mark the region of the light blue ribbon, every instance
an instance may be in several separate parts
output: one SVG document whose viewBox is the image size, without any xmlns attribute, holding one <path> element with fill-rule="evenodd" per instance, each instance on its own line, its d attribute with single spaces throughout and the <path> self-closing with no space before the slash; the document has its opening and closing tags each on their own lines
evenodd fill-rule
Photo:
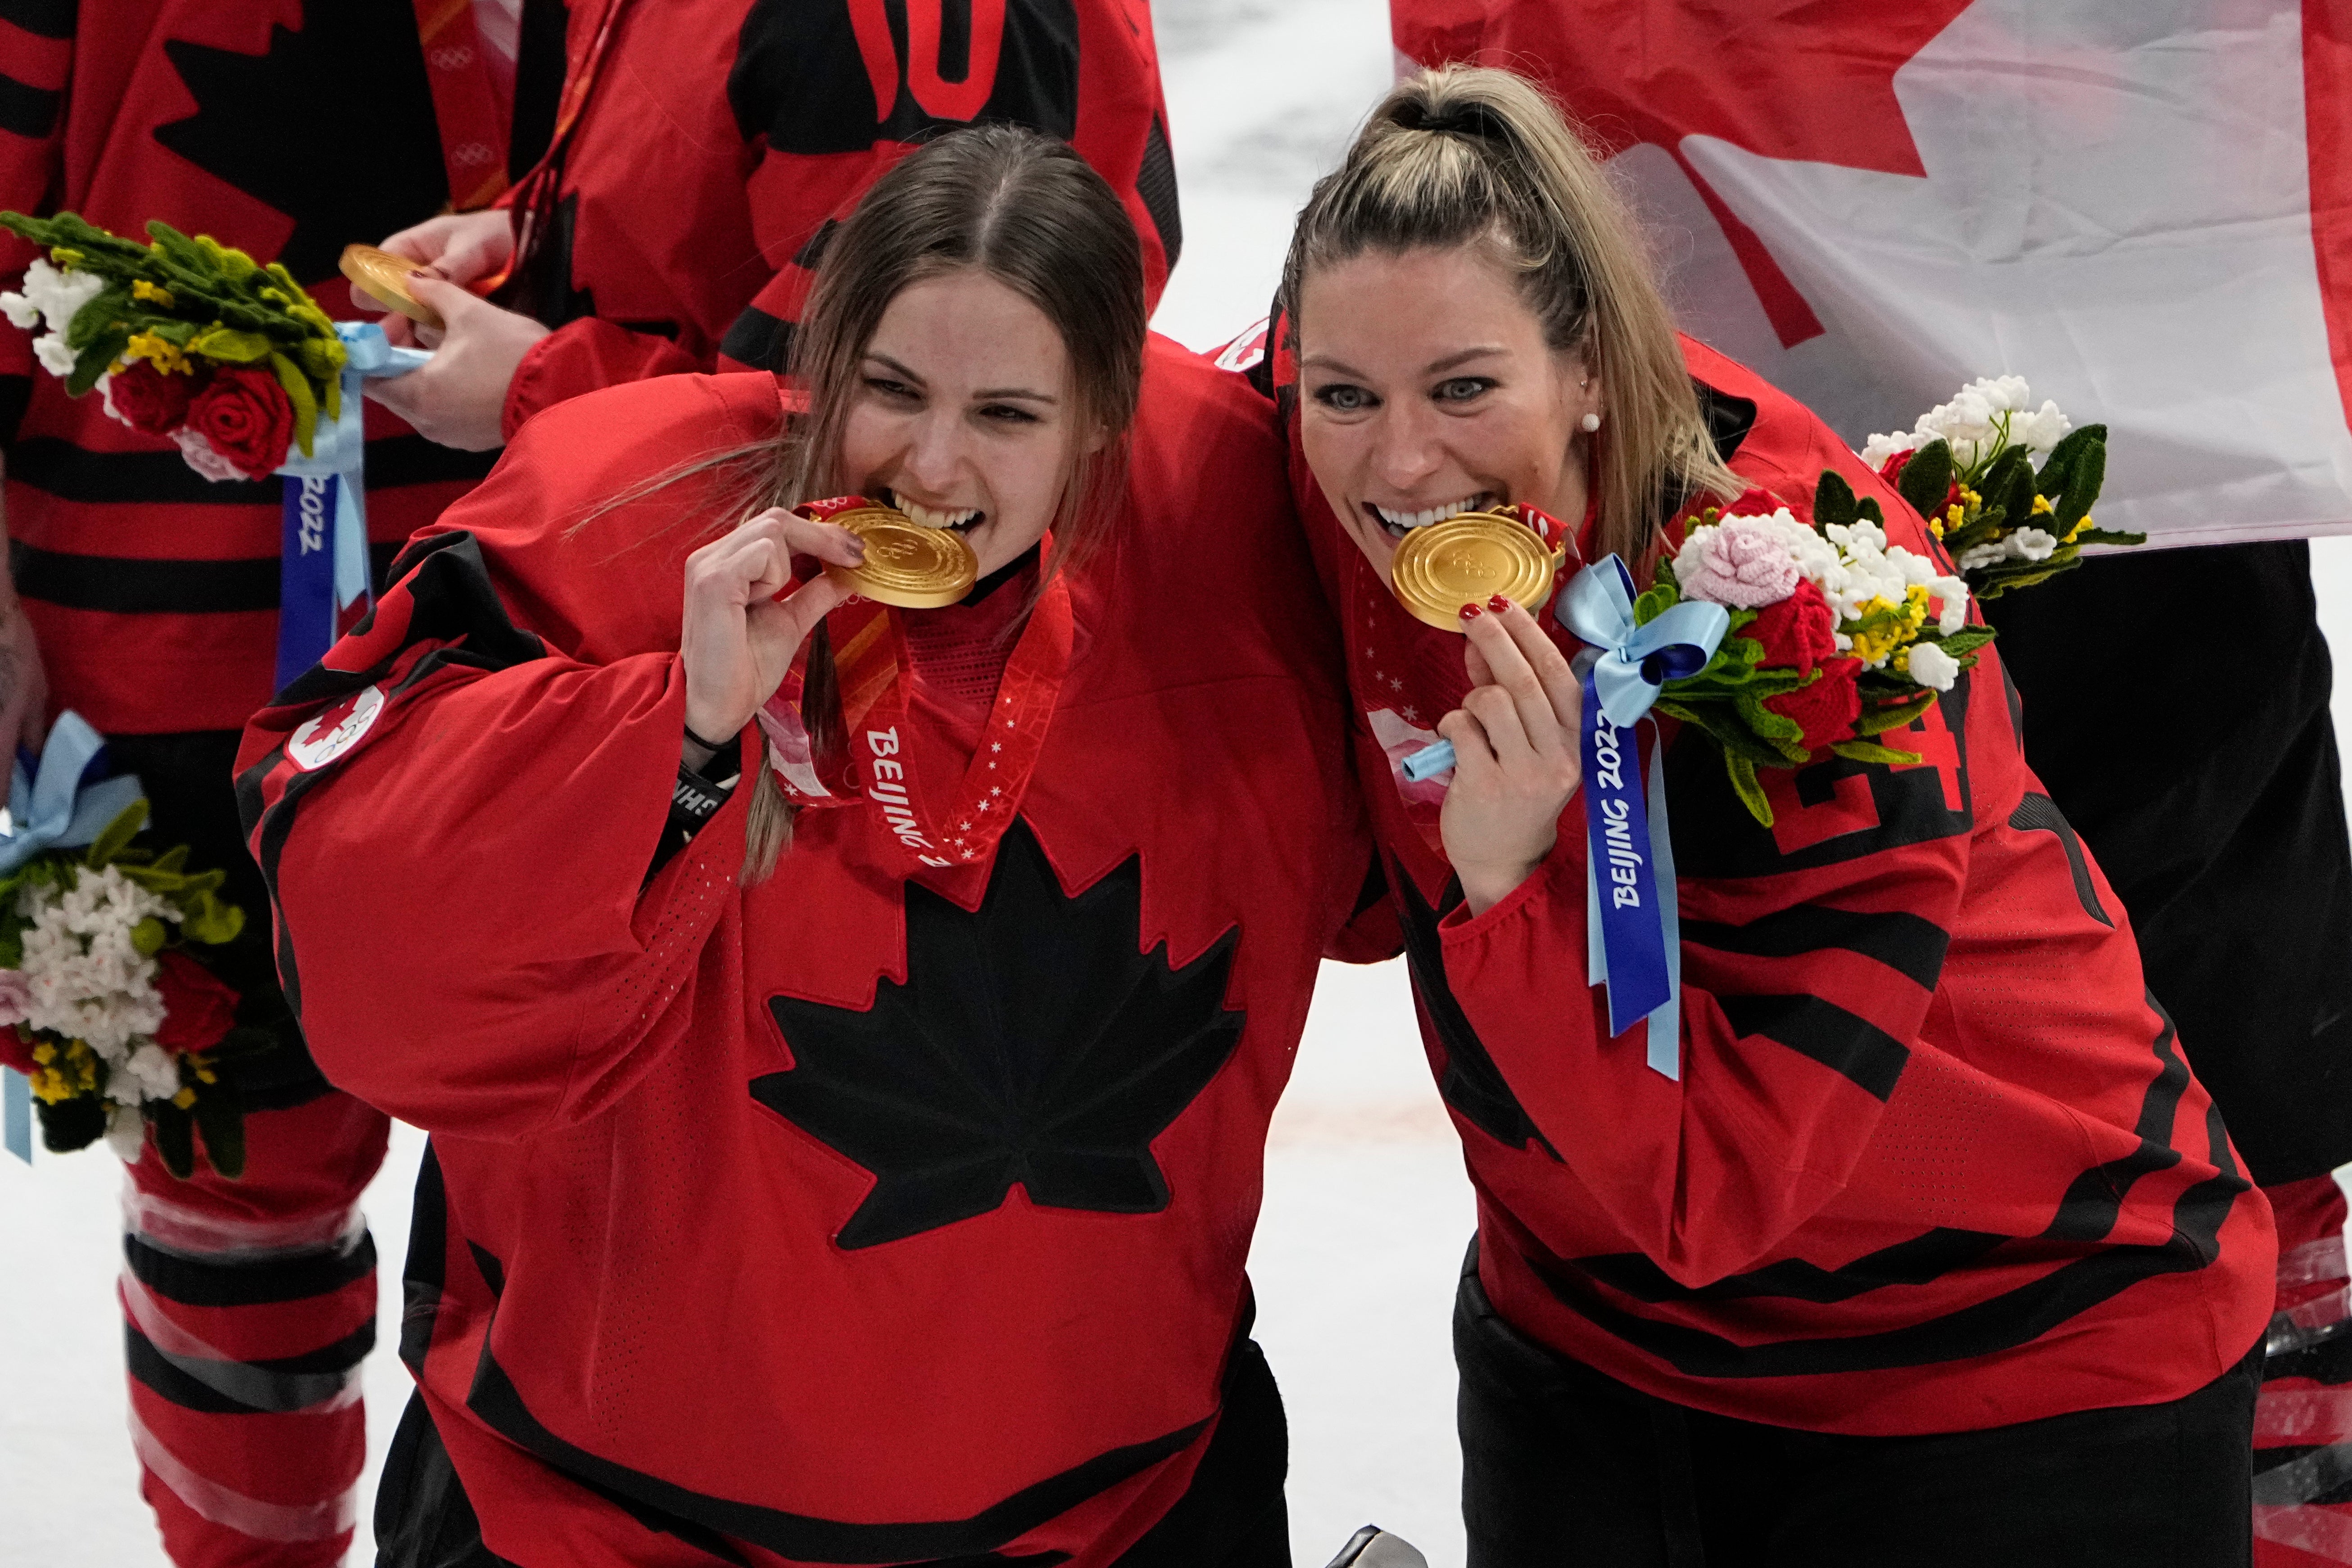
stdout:
<svg viewBox="0 0 2352 1568">
<path fill-rule="evenodd" d="M 32 1113 L 29 1080 L 13 1068 L 0 1068 L 0 1146 L 27 1163 L 32 1163 Z"/>
<path fill-rule="evenodd" d="M 90 844 L 111 821 L 142 795 L 138 779 L 125 775 L 82 786 L 82 777 L 103 747 L 102 736 L 77 714 L 67 710 L 52 725 L 36 770 L 29 774 L 21 759 L 13 766 L 5 826 L 0 824 L 0 875 L 15 870 L 34 856 L 48 849 L 78 848 Z"/>
<path fill-rule="evenodd" d="M 431 357 L 425 351 L 390 345 L 377 322 L 337 322 L 347 357 L 341 377 L 339 417 L 330 422 L 322 413 L 315 427 L 310 457 L 293 450 L 276 471 L 285 478 L 280 610 L 275 680 L 280 689 L 313 664 L 332 646 L 342 619 L 371 595 L 365 518 L 363 405 L 362 384 L 365 379 L 398 377 L 423 365 Z"/>
<path fill-rule="evenodd" d="M 1588 694 L 1585 721 L 1588 846 L 1588 983 L 1610 987 L 1612 1035 L 1621 1035 L 1645 1014 L 1624 1015 L 1624 1005 L 1644 1005 L 1648 1025 L 1646 1062 L 1663 1076 L 1678 1081 L 1681 978 L 1678 908 L 1661 747 L 1653 745 L 1640 822 L 1627 822 L 1624 847 L 1613 854 L 1604 843 L 1601 783 L 1589 764 L 1597 732 L 1631 731 L 1648 717 L 1664 682 L 1703 670 L 1728 630 L 1729 613 L 1718 604 L 1685 600 L 1645 625 L 1635 625 L 1633 584 L 1622 561 L 1613 554 L 1580 573 L 1556 597 L 1552 608 L 1556 619 L 1588 646 L 1574 664 Z M 1408 781 L 1423 782 L 1454 767 L 1457 756 L 1451 742 L 1441 741 L 1404 757 L 1399 767 Z M 1634 918 L 1614 895 L 1604 909 L 1601 873 L 1603 859 L 1625 868 L 1638 882 Z M 1619 951 L 1617 984 L 1611 986 L 1611 948 Z"/>
<path fill-rule="evenodd" d="M 13 765 L 5 824 L 0 822 L 0 874 L 14 870 L 42 851 L 81 847 L 90 843 L 143 793 L 137 779 L 127 775 L 84 785 L 82 780 L 103 748 L 103 738 L 79 715 L 68 710 L 52 726 L 36 768 L 29 774 L 22 760 Z M 32 1158 L 32 1108 L 28 1079 L 13 1069 L 0 1069 L 0 1146 L 29 1163 Z"/>
<path fill-rule="evenodd" d="M 1640 889 L 1651 895 L 1628 910 L 1613 897 L 1604 910 L 1601 873 L 1604 852 L 1596 781 L 1588 766 L 1588 983 L 1611 987 L 1612 1035 L 1623 1033 L 1640 1016 L 1622 1016 L 1618 989 L 1629 990 L 1628 1003 L 1644 1005 L 1663 989 L 1664 999 L 1647 1010 L 1647 1063 L 1654 1071 L 1678 1081 L 1681 984 L 1678 904 L 1664 784 L 1663 745 L 1653 744 L 1643 800 L 1645 865 L 1638 866 Z M 1685 600 L 1645 625 L 1635 625 L 1633 584 L 1622 561 L 1612 555 L 1583 571 L 1564 588 L 1552 608 L 1558 621 L 1588 646 L 1575 662 L 1591 700 L 1585 719 L 1587 735 L 1625 731 L 1630 750 L 1635 727 L 1648 719 L 1664 681 L 1694 675 L 1705 668 L 1728 629 L 1728 611 L 1717 604 Z M 1612 950 L 1616 953 L 1616 985 L 1612 985 Z"/>
</svg>

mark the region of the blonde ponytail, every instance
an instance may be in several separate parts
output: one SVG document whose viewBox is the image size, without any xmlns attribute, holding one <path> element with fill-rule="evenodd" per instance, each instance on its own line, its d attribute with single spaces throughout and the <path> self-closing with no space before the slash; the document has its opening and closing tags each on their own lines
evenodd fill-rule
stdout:
<svg viewBox="0 0 2352 1568">
<path fill-rule="evenodd" d="M 1525 79 L 1500 69 L 1451 65 L 1400 82 L 1374 110 L 1337 171 L 1318 183 L 1298 220 L 1286 266 L 1280 300 L 1295 331 L 1305 275 L 1365 252 L 1480 245 L 1515 275 L 1553 351 L 1576 353 L 1601 383 L 1607 419 L 1592 479 L 1599 500 L 1599 549 L 1623 556 L 1646 581 L 1656 526 L 1671 505 L 1696 492 L 1734 497 L 1741 485 L 1718 458 L 1635 223 L 1603 168 L 1549 99 Z"/>
</svg>

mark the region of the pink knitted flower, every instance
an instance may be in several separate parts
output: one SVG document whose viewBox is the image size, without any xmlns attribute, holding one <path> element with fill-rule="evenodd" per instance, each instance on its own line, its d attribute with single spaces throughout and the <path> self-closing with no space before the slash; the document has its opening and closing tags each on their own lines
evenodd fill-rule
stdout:
<svg viewBox="0 0 2352 1568">
<path fill-rule="evenodd" d="M 22 972 L 15 970 L 0 970 L 0 1027 L 12 1026 L 26 1020 L 30 1016 L 30 985 Z"/>
<path fill-rule="evenodd" d="M 1693 552 L 1686 547 L 1675 562 L 1677 584 L 1684 597 L 1709 601 L 1735 608 L 1756 609 L 1789 598 L 1801 578 L 1798 564 L 1783 539 L 1764 520 L 1732 517 L 1704 531 L 1706 549 L 1695 563 L 1686 560 Z"/>
</svg>

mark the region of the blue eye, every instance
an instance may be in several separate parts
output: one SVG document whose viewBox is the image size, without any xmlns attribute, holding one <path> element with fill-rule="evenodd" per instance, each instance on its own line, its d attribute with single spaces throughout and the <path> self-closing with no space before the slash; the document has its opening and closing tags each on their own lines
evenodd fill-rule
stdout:
<svg viewBox="0 0 2352 1568">
<path fill-rule="evenodd" d="M 1433 390 L 1433 396 L 1441 403 L 1462 403 L 1472 401 L 1496 384 L 1491 379 L 1480 377 L 1455 377 L 1442 383 Z"/>
<path fill-rule="evenodd" d="M 883 396 L 899 400 L 918 400 L 918 395 L 911 389 L 900 382 L 882 377 L 866 377 L 865 384 L 868 389 Z"/>
<path fill-rule="evenodd" d="M 1377 401 L 1366 389 L 1349 384 L 1333 384 L 1316 390 L 1313 395 L 1318 402 L 1334 413 L 1349 414 L 1362 412 L 1377 405 Z"/>
</svg>

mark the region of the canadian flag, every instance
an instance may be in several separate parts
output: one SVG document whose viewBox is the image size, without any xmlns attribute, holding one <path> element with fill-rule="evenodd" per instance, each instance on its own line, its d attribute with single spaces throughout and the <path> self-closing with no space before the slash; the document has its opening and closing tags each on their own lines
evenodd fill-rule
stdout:
<svg viewBox="0 0 2352 1568">
<path fill-rule="evenodd" d="M 1540 78 L 1611 151 L 1659 246 L 1671 297 L 1686 328 L 1809 403 L 1856 446 L 1871 432 L 1898 430 L 1977 375 L 2020 374 L 2079 422 L 2110 426 L 2109 482 L 2098 522 L 2175 545 L 2352 531 L 2352 0 L 1391 0 L 1394 39 L 1412 61 L 1502 64 Z"/>
</svg>

